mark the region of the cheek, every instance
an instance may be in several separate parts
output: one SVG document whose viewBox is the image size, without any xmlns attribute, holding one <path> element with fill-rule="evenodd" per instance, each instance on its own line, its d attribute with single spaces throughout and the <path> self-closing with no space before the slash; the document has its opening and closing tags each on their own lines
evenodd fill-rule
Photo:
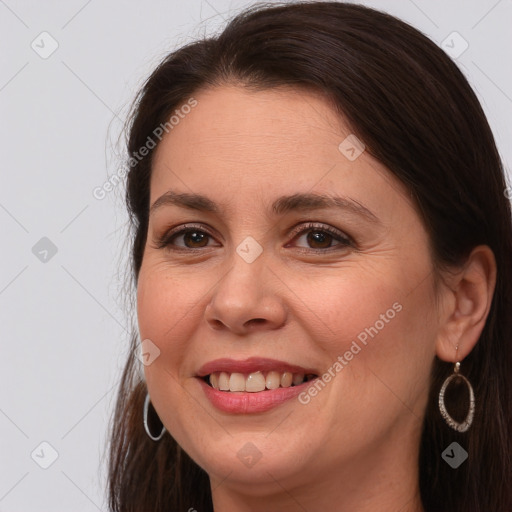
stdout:
<svg viewBox="0 0 512 512">
<path fill-rule="evenodd" d="M 183 432 L 183 418 L 198 406 L 183 389 L 185 377 L 182 369 L 185 357 L 190 357 L 190 347 L 188 341 L 198 320 L 199 309 L 197 302 L 199 295 L 192 282 L 187 280 L 177 280 L 165 266 L 159 263 L 154 265 L 147 264 L 141 269 L 137 289 L 137 314 L 140 337 L 141 341 L 150 340 L 159 350 L 158 354 L 148 365 L 144 365 L 143 370 L 152 403 L 168 430 L 181 439 L 185 436 Z M 184 286 L 187 282 L 192 286 Z"/>
<path fill-rule="evenodd" d="M 331 353 L 341 353 L 349 348 L 350 342 L 359 338 L 362 341 L 369 336 L 368 331 L 374 332 L 375 325 L 379 333 L 387 329 L 390 324 L 395 322 L 402 308 L 401 300 L 404 294 L 389 268 L 379 276 L 370 270 L 353 272 L 351 268 L 337 268 L 332 271 L 308 275 L 306 278 L 290 283 L 290 288 L 294 292 L 298 314 L 302 317 L 304 329 L 309 331 L 310 339 L 320 344 Z M 385 281 L 382 274 L 388 275 Z"/>
<path fill-rule="evenodd" d="M 331 372 L 343 376 L 338 382 L 344 400 L 347 400 L 346 387 L 354 388 L 349 395 L 358 400 L 378 401 L 392 395 L 390 389 L 405 397 L 417 396 L 426 384 L 434 353 L 436 325 L 432 313 L 434 304 L 430 280 L 425 280 L 412 290 L 409 283 L 413 282 L 412 271 L 408 276 L 405 269 L 387 267 L 377 276 L 372 272 L 350 274 L 347 270 L 344 278 L 336 278 L 332 276 L 314 277 L 296 283 L 294 292 L 303 299 L 304 306 L 303 325 L 310 337 L 329 356 Z"/>
<path fill-rule="evenodd" d="M 154 381 L 154 393 L 159 393 L 161 389 L 167 389 L 170 397 L 174 395 L 174 384 L 183 383 L 190 374 L 190 365 L 185 362 L 198 360 L 201 354 L 196 353 L 201 349 L 198 345 L 190 343 L 204 318 L 205 303 L 202 299 L 210 286 L 205 280 L 182 272 L 178 279 L 176 269 L 170 269 L 168 265 L 158 262 L 141 269 L 137 290 L 137 312 L 140 341 L 148 340 L 158 348 L 158 357 L 149 365 L 143 366 L 148 385 Z"/>
<path fill-rule="evenodd" d="M 137 291 L 137 315 L 140 335 L 141 339 L 148 338 L 152 339 L 157 337 L 160 330 L 165 327 L 170 317 L 176 309 L 176 304 L 171 305 L 170 295 L 167 291 L 165 276 L 161 276 L 159 280 L 154 274 L 146 273 L 139 280 Z"/>
<path fill-rule="evenodd" d="M 177 335 L 186 324 L 178 321 L 184 317 L 185 298 L 178 293 L 171 293 L 178 288 L 164 272 L 159 272 L 154 269 L 141 269 L 137 290 L 137 313 L 138 327 L 141 341 L 152 353 L 154 358 L 150 365 L 144 365 L 144 372 L 152 397 L 160 389 L 168 388 L 169 383 L 164 382 L 172 374 L 175 379 L 177 375 L 176 370 L 179 366 L 181 360 L 179 343 L 169 343 L 174 339 L 178 339 Z M 159 381 L 152 384 L 156 378 Z"/>
<path fill-rule="evenodd" d="M 198 304 L 198 300 L 204 292 L 204 286 L 200 286 L 194 279 L 186 280 L 175 278 L 173 273 L 163 265 L 149 265 L 141 270 L 137 290 L 137 315 L 140 335 L 142 339 L 148 338 L 163 341 L 163 336 L 167 333 L 167 337 L 172 337 L 173 332 L 185 328 L 190 322 L 190 318 Z"/>
<path fill-rule="evenodd" d="M 408 295 L 396 292 L 382 293 L 370 300 L 358 295 L 357 301 L 363 300 L 353 308 L 342 306 L 337 324 L 342 329 L 344 318 L 349 334 L 334 341 L 328 350 L 335 357 L 342 356 L 341 367 L 331 396 L 332 404 L 339 404 L 339 411 L 359 411 L 352 419 L 362 429 L 380 422 L 384 425 L 391 425 L 401 416 L 413 422 L 422 417 L 427 398 L 430 369 L 434 356 L 435 337 L 433 324 L 426 328 L 425 313 L 428 308 L 429 286 L 425 286 Z"/>
</svg>

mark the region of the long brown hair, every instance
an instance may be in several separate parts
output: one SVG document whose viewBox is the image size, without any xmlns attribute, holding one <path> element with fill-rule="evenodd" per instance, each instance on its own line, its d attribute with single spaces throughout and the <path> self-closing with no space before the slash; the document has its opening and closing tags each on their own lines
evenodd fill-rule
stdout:
<svg viewBox="0 0 512 512">
<path fill-rule="evenodd" d="M 497 264 L 497 280 L 492 306 L 479 341 L 463 363 L 464 373 L 472 384 L 476 398 L 475 420 L 467 433 L 456 433 L 443 422 L 436 400 L 443 382 L 454 366 L 435 358 L 432 368 L 429 397 L 422 433 L 419 464 L 421 498 L 426 511 L 467 512 L 503 512 L 512 510 L 512 301 L 512 232 L 510 203 L 505 195 L 506 185 L 503 168 L 491 130 L 478 100 L 463 74 L 447 55 L 419 31 L 392 16 L 364 6 L 334 2 L 303 2 L 252 6 L 234 18 L 219 36 L 193 42 L 168 55 L 148 78 L 135 101 L 129 126 L 127 148 L 130 156 L 144 146 L 156 127 L 166 123 L 172 112 L 204 87 L 233 83 L 258 89 L 289 85 L 305 87 L 329 98 L 371 155 L 384 164 L 410 190 L 429 234 L 436 268 L 461 264 L 475 245 L 486 244 L 493 250 Z M 109 505 L 113 512 L 164 512 L 193 509 L 213 511 L 208 475 L 180 448 L 169 433 L 156 443 L 148 438 L 143 427 L 142 411 L 146 388 L 137 360 L 130 354 L 125 367 L 112 420 L 109 454 Z M 147 237 L 152 150 L 146 158 L 131 162 L 127 180 L 126 201 L 133 230 L 131 259 L 133 283 L 137 283 Z M 469 452 L 468 460 L 454 471 L 440 455 L 455 440 Z M 133 332 L 130 353 L 136 349 L 138 338 Z"/>
</svg>

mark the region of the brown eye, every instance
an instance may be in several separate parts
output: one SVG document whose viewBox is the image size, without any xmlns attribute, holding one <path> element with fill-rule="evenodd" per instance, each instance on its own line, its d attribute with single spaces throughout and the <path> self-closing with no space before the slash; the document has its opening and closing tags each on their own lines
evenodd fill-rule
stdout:
<svg viewBox="0 0 512 512">
<path fill-rule="evenodd" d="M 310 231 L 307 235 L 307 239 L 308 243 L 313 245 L 313 248 L 317 248 L 322 249 L 329 248 L 333 240 L 333 236 L 325 232 L 319 231 Z"/>
<path fill-rule="evenodd" d="M 191 250 L 204 248 L 208 247 L 209 239 L 213 239 L 212 235 L 205 231 L 194 226 L 190 226 L 177 230 L 172 230 L 164 235 L 158 240 L 157 245 L 158 249 L 166 248 L 170 250 Z"/>
<path fill-rule="evenodd" d="M 182 233 L 185 233 L 182 235 L 185 246 L 192 248 L 199 247 L 203 247 L 207 246 L 209 234 L 203 232 L 195 230 L 188 230 Z"/>
<path fill-rule="evenodd" d="M 315 251 L 324 251 L 339 248 L 345 248 L 349 246 L 353 246 L 351 239 L 340 231 L 334 229 L 328 226 L 313 224 L 308 224 L 298 231 L 298 235 L 294 239 L 298 241 L 304 238 L 306 246 L 300 245 L 297 247 L 305 247 Z"/>
</svg>

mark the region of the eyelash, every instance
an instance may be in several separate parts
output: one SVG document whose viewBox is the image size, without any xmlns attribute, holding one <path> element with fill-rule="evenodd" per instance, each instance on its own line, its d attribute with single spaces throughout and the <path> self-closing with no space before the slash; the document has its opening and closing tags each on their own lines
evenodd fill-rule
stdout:
<svg viewBox="0 0 512 512">
<path fill-rule="evenodd" d="M 324 249 L 319 249 L 299 247 L 300 252 L 311 252 L 322 253 L 340 250 L 340 246 L 345 249 L 348 247 L 355 247 L 353 240 L 349 237 L 341 232 L 329 226 L 321 224 L 309 222 L 301 226 L 301 229 L 294 229 L 291 235 L 295 241 L 297 236 L 307 232 L 315 232 L 326 233 L 332 236 L 336 241 L 341 242 L 336 246 Z M 207 248 L 208 246 L 197 248 L 190 248 L 178 246 L 173 246 L 172 241 L 178 237 L 193 232 L 204 234 L 212 238 L 215 238 L 200 225 L 189 224 L 191 225 L 180 226 L 180 230 L 171 230 L 160 237 L 157 241 L 156 248 L 161 249 L 166 248 L 171 251 L 196 251 L 199 249 Z"/>
</svg>

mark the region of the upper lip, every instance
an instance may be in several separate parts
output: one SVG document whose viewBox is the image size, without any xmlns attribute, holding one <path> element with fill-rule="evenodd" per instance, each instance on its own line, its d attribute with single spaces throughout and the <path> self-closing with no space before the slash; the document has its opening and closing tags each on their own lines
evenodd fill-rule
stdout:
<svg viewBox="0 0 512 512">
<path fill-rule="evenodd" d="M 197 373 L 198 377 L 204 377 L 216 372 L 239 373 L 250 373 L 258 371 L 264 371 L 262 372 L 272 371 L 311 374 L 317 374 L 316 370 L 295 365 L 282 361 L 266 358 L 256 357 L 252 357 L 244 360 L 238 360 L 227 358 L 218 359 L 208 362 L 201 366 Z"/>
</svg>

